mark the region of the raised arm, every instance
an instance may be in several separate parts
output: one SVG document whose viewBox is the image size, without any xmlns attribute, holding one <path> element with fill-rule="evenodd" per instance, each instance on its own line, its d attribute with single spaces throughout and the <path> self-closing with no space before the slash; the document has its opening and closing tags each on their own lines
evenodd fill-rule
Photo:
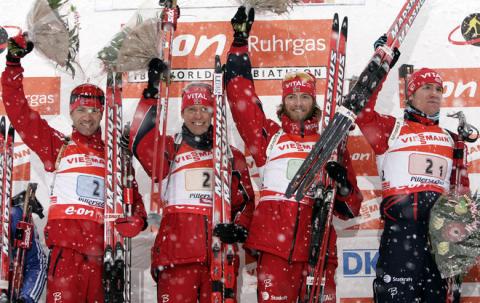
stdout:
<svg viewBox="0 0 480 303">
<path fill-rule="evenodd" d="M 242 138 L 258 166 L 263 166 L 266 160 L 265 156 L 268 144 L 272 136 L 280 128 L 272 121 L 267 119 L 263 111 L 261 102 L 256 94 L 251 71 L 251 64 L 248 52 L 248 36 L 254 20 L 254 10 L 250 9 L 247 16 L 244 7 L 240 7 L 231 22 L 234 29 L 234 40 L 229 51 L 226 66 L 225 76 L 228 100 L 234 121 Z"/>
<path fill-rule="evenodd" d="M 23 86 L 23 69 L 20 63 L 20 58 L 33 49 L 33 44 L 28 42 L 29 47 L 23 36 L 18 36 L 9 40 L 9 50 L 7 56 L 6 68 L 2 74 L 2 97 L 6 112 L 10 121 L 22 139 L 41 159 L 47 171 L 53 171 L 55 168 L 55 163 L 60 149 L 63 144 L 63 135 L 49 126 L 47 122 L 35 111 L 31 109 L 25 96 Z M 24 51 L 21 55 L 15 56 L 15 49 L 24 49 Z"/>
</svg>

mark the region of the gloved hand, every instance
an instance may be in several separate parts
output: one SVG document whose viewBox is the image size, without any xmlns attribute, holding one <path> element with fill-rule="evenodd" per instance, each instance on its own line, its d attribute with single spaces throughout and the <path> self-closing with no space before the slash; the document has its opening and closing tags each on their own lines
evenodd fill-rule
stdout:
<svg viewBox="0 0 480 303">
<path fill-rule="evenodd" d="M 125 218 L 119 218 L 115 220 L 115 227 L 120 234 L 121 236 L 129 238 L 135 237 L 137 235 L 141 232 L 144 226 L 144 221 L 141 217 L 137 216 L 133 215 L 135 216 L 123 217 Z"/>
<path fill-rule="evenodd" d="M 389 65 L 390 69 L 395 65 L 399 58 L 401 53 L 400 52 L 397 47 L 394 47 L 392 51 L 393 51 L 392 61 L 391 61 Z M 387 41 L 387 36 L 388 35 L 384 34 L 378 38 L 374 43 L 374 49 L 377 50 L 377 48 L 385 45 Z"/>
<path fill-rule="evenodd" d="M 149 63 L 148 68 L 148 87 L 144 90 L 143 95 L 146 98 L 154 98 L 158 92 L 158 88 L 161 77 L 163 73 L 168 72 L 168 67 L 161 59 L 157 58 L 153 58 Z"/>
<path fill-rule="evenodd" d="M 25 32 L 9 39 L 8 42 L 8 51 L 6 57 L 7 61 L 11 63 L 19 63 L 21 58 L 22 58 L 33 50 L 34 46 L 33 42 L 27 40 L 27 36 Z"/>
<path fill-rule="evenodd" d="M 351 193 L 352 187 L 347 178 L 347 171 L 345 167 L 338 163 L 333 161 L 330 161 L 326 163 L 325 168 L 329 177 L 334 180 L 337 184 L 338 189 L 337 193 L 341 195 L 342 196 L 346 196 Z"/>
<path fill-rule="evenodd" d="M 244 46 L 248 44 L 248 37 L 254 21 L 255 13 L 253 8 L 250 8 L 248 12 L 248 18 L 246 13 L 246 9 L 244 6 L 240 6 L 237 11 L 233 18 L 232 17 L 231 22 L 234 32 L 234 38 L 233 45 L 237 47 Z"/>
<path fill-rule="evenodd" d="M 387 36 L 388 35 L 384 34 L 378 38 L 374 43 L 374 50 L 378 49 L 377 48 L 385 45 L 387 41 Z"/>
<path fill-rule="evenodd" d="M 400 52 L 397 47 L 394 47 L 393 50 L 393 56 L 392 60 L 389 65 L 390 69 L 392 69 L 394 65 L 395 65 L 399 58 L 401 53 Z"/>
<path fill-rule="evenodd" d="M 243 226 L 232 223 L 220 223 L 215 226 L 213 231 L 214 235 L 219 237 L 222 242 L 227 244 L 240 243 L 244 243 L 248 235 L 248 230 L 243 227 Z"/>
</svg>

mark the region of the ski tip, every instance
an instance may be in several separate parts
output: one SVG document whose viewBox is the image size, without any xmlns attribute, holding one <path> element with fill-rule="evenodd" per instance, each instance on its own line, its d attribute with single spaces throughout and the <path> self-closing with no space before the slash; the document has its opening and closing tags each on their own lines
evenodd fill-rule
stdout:
<svg viewBox="0 0 480 303">
<path fill-rule="evenodd" d="M 123 74 L 122 72 L 116 72 L 115 75 L 115 84 L 117 85 L 121 84 L 120 85 L 122 84 Z"/>
<path fill-rule="evenodd" d="M 4 137 L 5 137 L 6 131 L 6 125 L 5 118 L 3 115 L 0 119 L 0 132 L 3 136 Z"/>
<path fill-rule="evenodd" d="M 304 198 L 305 194 L 304 195 L 303 191 L 299 190 L 296 192 L 295 199 L 298 203 L 299 202 Z"/>
<path fill-rule="evenodd" d="M 107 86 L 113 86 L 114 80 L 114 78 L 113 71 L 109 70 L 108 69 L 107 76 Z"/>
<path fill-rule="evenodd" d="M 335 13 L 333 19 L 332 28 L 338 28 L 339 24 L 339 18 L 338 13 Z"/>
<path fill-rule="evenodd" d="M 285 196 L 288 200 L 289 199 L 292 197 L 292 193 L 291 189 L 287 188 L 286 193 L 285 191 Z"/>
<path fill-rule="evenodd" d="M 347 37 L 348 27 L 348 17 L 345 16 L 343 19 L 342 23 L 341 32 L 343 36 Z"/>
<path fill-rule="evenodd" d="M 14 134 L 15 130 L 13 126 L 11 125 L 10 124 L 8 131 L 8 136 L 13 137 L 14 137 Z"/>
<path fill-rule="evenodd" d="M 219 55 L 215 55 L 215 73 L 220 73 L 222 72 L 222 68 L 221 64 L 220 57 Z"/>
</svg>

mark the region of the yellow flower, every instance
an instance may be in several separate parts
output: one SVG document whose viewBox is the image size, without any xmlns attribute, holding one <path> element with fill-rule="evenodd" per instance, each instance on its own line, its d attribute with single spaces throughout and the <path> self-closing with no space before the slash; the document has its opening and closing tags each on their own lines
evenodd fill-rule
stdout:
<svg viewBox="0 0 480 303">
<path fill-rule="evenodd" d="M 463 215 L 467 213 L 468 211 L 467 203 L 463 199 L 459 201 L 460 202 L 456 204 L 454 208 L 456 214 L 461 215 Z"/>
<path fill-rule="evenodd" d="M 443 218 L 437 217 L 439 216 L 434 216 L 432 219 L 432 226 L 433 226 L 435 230 L 437 230 L 441 229 L 444 223 L 445 219 Z"/>
<path fill-rule="evenodd" d="M 440 242 L 437 246 L 437 248 L 438 254 L 443 256 L 444 255 L 449 251 L 449 243 L 447 242 Z"/>
</svg>

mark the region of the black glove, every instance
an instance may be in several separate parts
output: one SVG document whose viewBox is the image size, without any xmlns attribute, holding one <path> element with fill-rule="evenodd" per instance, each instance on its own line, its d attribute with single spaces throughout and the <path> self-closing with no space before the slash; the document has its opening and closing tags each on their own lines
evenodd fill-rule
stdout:
<svg viewBox="0 0 480 303">
<path fill-rule="evenodd" d="M 390 69 L 395 65 L 399 58 L 401 53 L 400 52 L 396 46 L 393 50 L 393 56 L 392 60 L 389 65 Z"/>
<path fill-rule="evenodd" d="M 161 59 L 157 58 L 153 58 L 149 63 L 148 68 L 148 87 L 144 90 L 143 94 L 145 98 L 153 98 L 157 95 L 159 83 L 163 73 L 168 72 L 168 67 Z"/>
<path fill-rule="evenodd" d="M 374 50 L 378 49 L 377 48 L 385 45 L 387 41 L 387 36 L 388 35 L 384 34 L 378 38 L 374 43 Z"/>
<path fill-rule="evenodd" d="M 248 235 L 248 230 L 243 227 L 243 226 L 232 223 L 220 223 L 215 226 L 213 231 L 214 235 L 219 237 L 222 242 L 227 244 L 240 243 L 244 243 Z"/>
<path fill-rule="evenodd" d="M 248 12 L 248 18 L 246 13 L 246 9 L 244 6 L 240 6 L 237 11 L 233 18 L 232 17 L 231 22 L 234 32 L 234 38 L 233 45 L 237 47 L 244 46 L 248 44 L 248 37 L 254 21 L 255 13 L 253 8 L 250 8 Z"/>
<path fill-rule="evenodd" d="M 333 161 L 330 161 L 326 163 L 325 168 L 329 177 L 334 180 L 337 184 L 338 190 L 337 192 L 342 196 L 346 196 L 351 193 L 352 187 L 347 178 L 347 171 L 345 167 L 338 163 Z"/>
<path fill-rule="evenodd" d="M 26 34 L 24 33 L 8 39 L 8 51 L 6 57 L 7 61 L 11 63 L 19 63 L 21 58 L 22 58 L 33 50 L 34 46 L 33 42 L 26 40 Z"/>
</svg>

